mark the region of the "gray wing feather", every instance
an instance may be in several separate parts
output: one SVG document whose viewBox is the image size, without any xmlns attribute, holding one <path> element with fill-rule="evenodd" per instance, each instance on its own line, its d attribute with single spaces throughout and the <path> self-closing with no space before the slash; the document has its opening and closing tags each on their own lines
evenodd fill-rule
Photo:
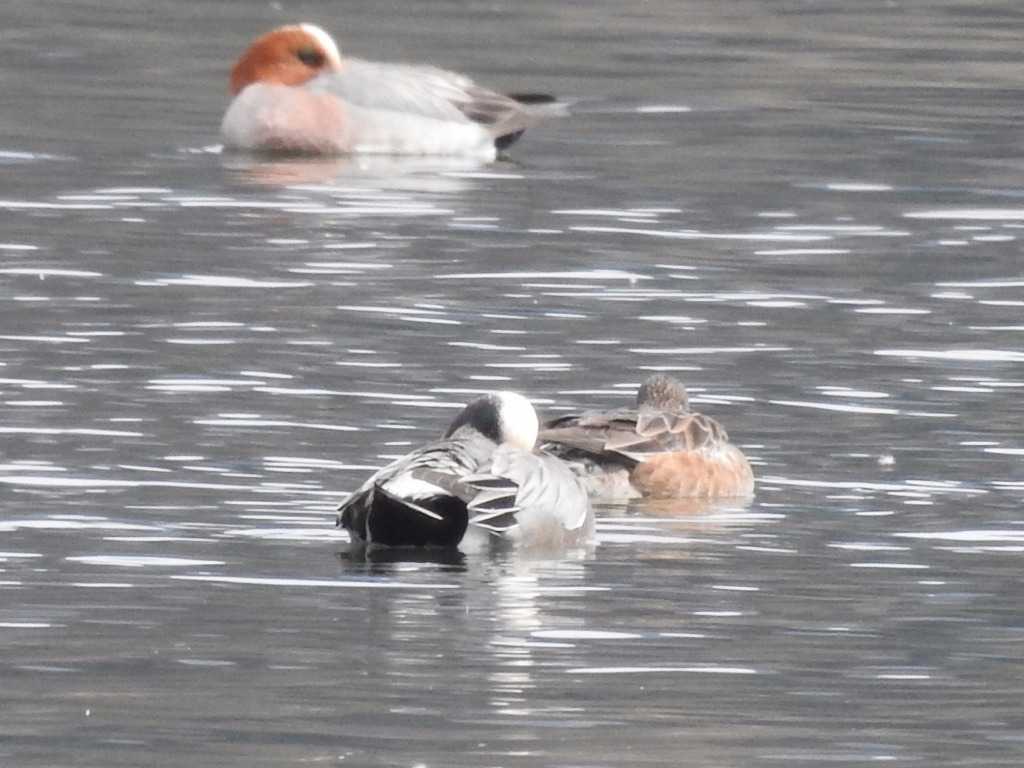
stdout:
<svg viewBox="0 0 1024 768">
<path fill-rule="evenodd" d="M 355 59 L 347 59 L 342 70 L 321 76 L 310 83 L 311 88 L 330 92 L 348 103 L 368 109 L 401 112 L 444 121 L 475 122 L 485 126 L 496 136 L 523 129 L 533 123 L 538 112 L 507 96 L 479 86 L 466 76 L 431 66 L 371 62 Z"/>
<path fill-rule="evenodd" d="M 514 502 L 521 509 L 518 518 L 523 525 L 538 520 L 550 520 L 558 523 L 567 530 L 576 530 L 585 524 L 590 508 L 588 495 L 578 479 L 563 462 L 552 456 L 530 453 L 507 446 L 501 446 L 495 451 L 491 461 L 491 470 L 493 474 L 512 480 L 519 488 Z"/>
<path fill-rule="evenodd" d="M 513 478 L 507 477 L 493 471 L 493 465 L 488 465 L 488 472 L 465 477 L 462 481 L 465 488 L 473 495 L 467 505 L 471 515 L 469 523 L 496 533 L 504 533 L 516 526 L 517 522 L 516 514 L 522 509 L 518 503 L 519 483 Z"/>
</svg>

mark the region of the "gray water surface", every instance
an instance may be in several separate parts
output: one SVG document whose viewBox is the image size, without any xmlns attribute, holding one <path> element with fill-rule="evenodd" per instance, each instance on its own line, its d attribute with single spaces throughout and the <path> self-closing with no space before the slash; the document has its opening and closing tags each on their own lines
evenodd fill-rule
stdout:
<svg viewBox="0 0 1024 768">
<path fill-rule="evenodd" d="M 0 759 L 4 767 L 352 764 L 356 766 L 1018 766 L 1024 760 L 1022 566 L 1024 323 L 1021 7 L 1013 1 L 869 2 L 415 3 L 56 2 L 10 2 L 0 9 L 0 185 Z M 350 553 L 332 509 L 375 468 L 437 434 L 461 404 L 483 389 L 512 388 L 529 396 L 543 413 L 624 404 L 651 370 L 670 370 L 688 383 L 695 406 L 721 420 L 755 465 L 758 497 L 749 505 L 638 504 L 600 509 L 595 547 L 579 553 Z M 417 160 L 268 160 L 222 153 L 217 133 L 231 60 L 255 34 L 294 19 L 319 22 L 356 56 L 436 62 L 503 89 L 550 91 L 575 100 L 575 115 L 533 128 L 505 160 L 491 165 Z"/>
</svg>

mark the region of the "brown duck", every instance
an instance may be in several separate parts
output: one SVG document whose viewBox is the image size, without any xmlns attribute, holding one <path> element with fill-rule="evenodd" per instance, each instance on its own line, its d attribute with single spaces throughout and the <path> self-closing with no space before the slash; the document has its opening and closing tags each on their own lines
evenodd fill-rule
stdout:
<svg viewBox="0 0 1024 768">
<path fill-rule="evenodd" d="M 591 411 L 559 417 L 544 424 L 539 436 L 542 449 L 566 462 L 583 481 L 592 497 L 608 500 L 618 500 L 639 497 L 708 499 L 752 496 L 754 487 L 754 478 L 749 462 L 739 448 L 730 443 L 725 429 L 714 418 L 690 411 L 685 387 L 676 378 L 663 374 L 654 374 L 646 379 L 638 390 L 635 407 L 609 411 Z"/>
</svg>

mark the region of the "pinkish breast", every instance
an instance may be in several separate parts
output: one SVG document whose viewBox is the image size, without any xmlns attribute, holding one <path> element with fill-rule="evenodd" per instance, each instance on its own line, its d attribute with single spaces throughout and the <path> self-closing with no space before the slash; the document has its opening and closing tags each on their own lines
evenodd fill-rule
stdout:
<svg viewBox="0 0 1024 768">
<path fill-rule="evenodd" d="M 329 93 L 312 92 L 305 88 L 277 85 L 254 84 L 245 88 L 229 106 L 222 123 L 222 134 L 227 146 L 251 150 L 316 154 L 341 154 L 352 150 L 351 130 L 344 103 Z"/>
</svg>

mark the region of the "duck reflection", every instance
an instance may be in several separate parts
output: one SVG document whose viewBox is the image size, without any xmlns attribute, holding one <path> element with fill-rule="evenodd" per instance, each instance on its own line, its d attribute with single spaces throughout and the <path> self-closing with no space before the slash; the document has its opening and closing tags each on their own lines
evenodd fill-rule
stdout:
<svg viewBox="0 0 1024 768">
<path fill-rule="evenodd" d="M 448 572 L 464 572 L 466 568 L 466 555 L 456 547 L 432 548 L 416 548 L 412 547 L 390 548 L 369 547 L 354 541 L 348 547 L 337 552 L 336 555 L 346 573 L 360 573 L 368 575 L 388 575 L 394 573 L 397 567 L 415 565 L 436 566 L 441 570 Z"/>
<path fill-rule="evenodd" d="M 365 645 L 352 685 L 388 691 L 395 702 L 388 733 L 420 756 L 447 747 L 453 738 L 475 738 L 469 734 L 501 728 L 501 743 L 512 744 L 535 738 L 531 733 L 533 717 L 558 716 L 562 708 L 538 701 L 538 692 L 544 689 L 552 653 L 570 655 L 573 666 L 587 649 L 534 636 L 554 627 L 586 630 L 585 611 L 570 619 L 563 614 L 599 588 L 585 584 L 593 551 L 580 548 L 547 555 L 519 546 L 505 546 L 468 557 L 454 549 L 391 548 L 374 551 L 358 547 L 338 555 L 342 570 L 425 583 L 458 584 L 455 589 L 387 589 L 354 591 L 346 601 L 346 610 L 358 614 Z M 441 674 L 445 679 L 446 695 L 429 706 L 416 705 Z M 409 719 L 398 717 L 408 709 Z"/>
<path fill-rule="evenodd" d="M 648 498 L 634 500 L 621 506 L 637 517 L 670 518 L 679 520 L 685 523 L 703 527 L 713 524 L 728 523 L 730 516 L 738 516 L 746 520 L 748 515 L 743 514 L 751 508 L 754 502 L 753 497 L 722 499 L 687 498 Z"/>
<path fill-rule="evenodd" d="M 462 192 L 472 187 L 472 179 L 461 175 L 479 171 L 486 163 L 472 158 L 403 157 L 395 156 L 358 156 L 314 157 L 299 155 L 269 158 L 257 155 L 230 153 L 222 156 L 222 164 L 229 176 L 243 185 L 278 188 L 305 186 L 338 185 L 375 188 L 383 190 L 430 193 L 449 193 Z"/>
</svg>

